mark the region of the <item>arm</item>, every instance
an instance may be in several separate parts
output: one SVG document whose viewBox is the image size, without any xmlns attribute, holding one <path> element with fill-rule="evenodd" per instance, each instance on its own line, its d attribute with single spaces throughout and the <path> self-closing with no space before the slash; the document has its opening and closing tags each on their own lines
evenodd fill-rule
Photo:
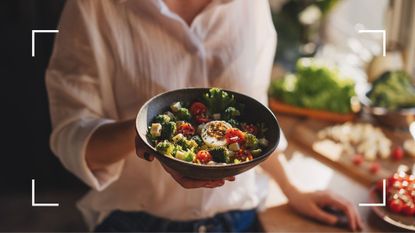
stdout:
<svg viewBox="0 0 415 233">
<path fill-rule="evenodd" d="M 135 128 L 134 120 L 127 120 L 103 125 L 96 130 L 92 135 L 88 143 L 86 150 L 86 160 L 89 168 L 93 171 L 100 170 L 125 158 L 129 153 L 133 152 L 135 148 L 135 144 L 134 142 L 136 133 Z"/>
</svg>

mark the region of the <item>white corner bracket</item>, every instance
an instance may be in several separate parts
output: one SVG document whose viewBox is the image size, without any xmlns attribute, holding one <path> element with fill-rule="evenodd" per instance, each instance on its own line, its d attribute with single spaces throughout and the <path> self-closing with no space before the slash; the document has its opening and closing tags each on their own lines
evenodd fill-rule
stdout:
<svg viewBox="0 0 415 233">
<path fill-rule="evenodd" d="M 383 184 L 382 203 L 359 203 L 359 206 L 362 207 L 368 207 L 379 206 L 383 207 L 386 206 L 386 179 L 383 179 Z"/>
<path fill-rule="evenodd" d="M 360 30 L 357 32 L 362 33 L 382 33 L 382 40 L 383 38 L 382 44 L 383 52 L 383 56 L 386 56 L 386 30 Z"/>
<path fill-rule="evenodd" d="M 35 179 L 32 179 L 32 207 L 59 207 L 59 203 L 35 203 Z"/>
<path fill-rule="evenodd" d="M 38 33 L 57 33 L 60 31 L 58 30 L 32 30 L 32 57 L 35 57 L 35 34 Z"/>
</svg>

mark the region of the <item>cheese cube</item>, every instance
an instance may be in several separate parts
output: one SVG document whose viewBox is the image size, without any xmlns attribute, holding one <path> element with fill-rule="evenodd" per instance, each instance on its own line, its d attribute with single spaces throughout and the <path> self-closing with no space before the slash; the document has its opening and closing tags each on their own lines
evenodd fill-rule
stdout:
<svg viewBox="0 0 415 233">
<path fill-rule="evenodd" d="M 239 144 L 235 142 L 236 143 L 233 143 L 229 145 L 229 149 L 232 151 L 239 151 L 240 149 L 240 148 Z"/>
<path fill-rule="evenodd" d="M 181 107 L 182 109 L 181 103 L 179 102 L 175 102 L 175 103 L 170 106 L 170 107 L 173 112 L 177 112 Z"/>
<path fill-rule="evenodd" d="M 150 134 L 154 137 L 159 137 L 161 134 L 162 127 L 160 123 L 154 123 L 151 125 Z"/>
</svg>

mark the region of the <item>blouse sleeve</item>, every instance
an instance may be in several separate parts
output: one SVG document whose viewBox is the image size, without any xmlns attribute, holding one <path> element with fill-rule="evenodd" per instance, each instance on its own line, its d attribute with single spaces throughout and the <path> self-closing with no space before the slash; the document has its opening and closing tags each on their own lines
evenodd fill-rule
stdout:
<svg viewBox="0 0 415 233">
<path fill-rule="evenodd" d="M 103 52 L 97 50 L 97 46 L 94 40 L 98 33 L 97 25 L 91 19 L 92 5 L 81 1 L 68 1 L 64 9 L 59 26 L 59 32 L 56 37 L 54 49 L 46 75 L 46 84 L 48 93 L 51 119 L 53 128 L 50 140 L 50 147 L 66 168 L 94 189 L 101 191 L 118 178 L 122 170 L 123 160 L 100 170 L 92 171 L 88 168 L 85 157 L 85 152 L 89 139 L 96 129 L 105 124 L 114 122 L 104 110 L 102 98 L 104 94 L 101 87 L 102 79 L 99 78 L 97 65 L 101 58 L 96 55 Z M 111 66 L 107 66 L 105 72 L 111 73 Z M 105 46 L 98 49 L 106 50 Z"/>
<path fill-rule="evenodd" d="M 257 8 L 256 9 L 257 22 L 256 29 L 257 40 L 256 51 L 256 64 L 255 77 L 268 77 L 260 80 L 267 80 L 258 83 L 255 89 L 258 94 L 257 98 L 263 103 L 267 105 L 268 103 L 268 88 L 270 84 L 270 79 L 272 71 L 277 44 L 277 33 L 273 24 L 269 2 L 265 0 L 261 0 L 263 1 L 255 2 Z M 284 134 L 282 130 L 280 130 L 280 141 L 276 150 L 283 151 L 287 148 L 288 144 Z"/>
</svg>

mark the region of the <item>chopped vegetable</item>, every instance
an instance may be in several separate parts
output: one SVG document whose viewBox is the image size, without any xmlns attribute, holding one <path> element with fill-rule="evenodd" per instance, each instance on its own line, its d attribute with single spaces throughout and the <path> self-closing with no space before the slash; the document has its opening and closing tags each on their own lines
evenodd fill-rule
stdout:
<svg viewBox="0 0 415 233">
<path fill-rule="evenodd" d="M 160 135 L 162 139 L 168 139 L 172 137 L 175 134 L 176 130 L 176 124 L 173 122 L 167 122 L 162 124 L 161 133 L 161 135 Z"/>
<path fill-rule="evenodd" d="M 196 135 L 191 138 L 191 139 L 195 141 L 198 145 L 199 146 L 200 146 L 204 143 L 203 142 L 200 136 L 198 135 Z"/>
<path fill-rule="evenodd" d="M 207 108 L 203 103 L 199 102 L 195 102 L 191 105 L 190 110 L 191 114 L 194 115 L 198 115 L 205 114 L 207 112 Z"/>
<path fill-rule="evenodd" d="M 197 159 L 200 163 L 204 164 L 208 164 L 207 163 L 212 160 L 212 157 L 208 151 L 204 150 L 201 150 L 197 152 L 196 157 L 196 161 Z"/>
<path fill-rule="evenodd" d="M 252 134 L 248 133 L 246 133 L 245 136 L 245 146 L 250 149 L 257 149 L 259 146 L 259 142 L 257 138 Z"/>
<path fill-rule="evenodd" d="M 228 144 L 231 144 L 237 142 L 237 143 L 241 143 L 245 140 L 244 139 L 245 136 L 243 132 L 236 128 L 231 128 L 226 131 L 225 137 Z"/>
<path fill-rule="evenodd" d="M 208 108 L 211 113 L 222 113 L 227 108 L 231 106 L 235 106 L 236 102 L 234 96 L 218 88 L 211 88 L 208 93 L 206 93 L 203 97 L 204 100 Z"/>
<path fill-rule="evenodd" d="M 175 113 L 178 120 L 189 121 L 190 121 L 192 116 L 191 115 L 188 109 L 186 108 L 179 108 L 176 113 Z"/>
<path fill-rule="evenodd" d="M 175 147 L 173 144 L 166 140 L 165 140 L 161 142 L 159 142 L 156 146 L 156 150 L 161 153 L 167 155 L 171 156 L 173 152 Z"/>
<path fill-rule="evenodd" d="M 159 123 L 161 124 L 169 122 L 171 119 L 169 115 L 165 114 L 160 114 L 156 116 L 154 120 L 155 123 Z"/>
<path fill-rule="evenodd" d="M 217 147 L 209 150 L 210 155 L 211 154 L 213 162 L 214 161 L 220 163 L 228 163 L 229 161 L 229 155 L 227 149 L 224 147 Z"/>
<path fill-rule="evenodd" d="M 259 156 L 260 154 L 261 156 L 262 150 L 260 149 L 254 149 L 256 150 L 251 150 L 251 154 L 255 157 Z"/>
<path fill-rule="evenodd" d="M 263 147 L 267 147 L 269 143 L 267 139 L 265 138 L 260 138 L 258 141 L 261 146 Z"/>
<path fill-rule="evenodd" d="M 187 123 L 183 123 L 178 126 L 177 132 L 180 133 L 181 133 L 186 136 L 190 136 L 194 134 L 195 133 L 195 129 L 194 128 L 191 124 L 186 122 Z"/>
<path fill-rule="evenodd" d="M 224 119 L 227 120 L 234 119 L 239 116 L 240 116 L 240 111 L 234 107 L 230 107 L 226 108 L 226 109 L 224 113 Z"/>
</svg>

